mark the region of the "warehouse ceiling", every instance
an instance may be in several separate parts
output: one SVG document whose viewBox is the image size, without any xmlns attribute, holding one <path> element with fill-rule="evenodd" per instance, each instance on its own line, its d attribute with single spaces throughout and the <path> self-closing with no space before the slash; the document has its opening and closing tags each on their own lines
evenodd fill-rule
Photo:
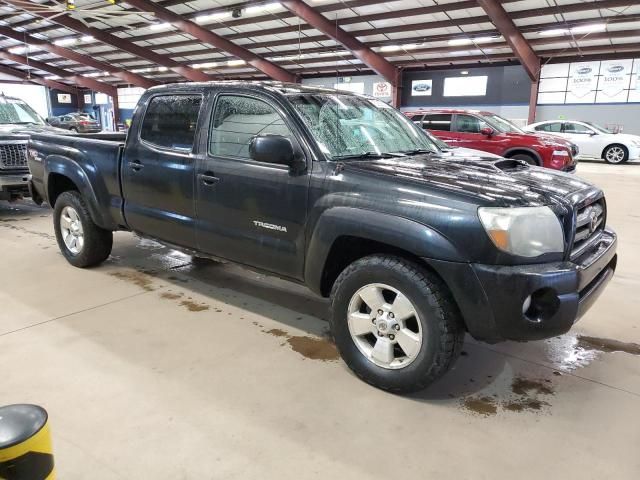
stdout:
<svg viewBox="0 0 640 480">
<path fill-rule="evenodd" d="M 484 64 L 519 61 L 515 51 L 477 0 L 306 0 L 306 6 L 316 11 L 300 13 L 301 0 L 276 2 L 272 1 L 200 0 L 181 2 L 173 0 L 116 2 L 83 0 L 72 2 L 7 0 L 0 2 L 0 64 L 2 72 L 15 71 L 19 75 L 43 78 L 49 81 L 93 88 L 97 85 L 130 85 L 146 87 L 159 83 L 190 80 L 291 78 L 324 75 L 367 73 L 389 64 L 406 69 L 427 68 L 434 66 Z M 636 0 L 491 0 L 506 11 L 519 31 L 542 62 L 598 57 L 640 56 L 640 3 Z M 346 31 L 347 42 L 333 39 Z M 309 14 L 323 15 L 321 24 Z"/>
</svg>

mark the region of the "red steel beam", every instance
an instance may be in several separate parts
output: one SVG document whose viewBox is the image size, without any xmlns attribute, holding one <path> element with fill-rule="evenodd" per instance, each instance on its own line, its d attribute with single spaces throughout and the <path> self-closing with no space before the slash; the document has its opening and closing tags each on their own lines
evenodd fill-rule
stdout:
<svg viewBox="0 0 640 480">
<path fill-rule="evenodd" d="M 540 65 L 540 59 L 522 34 L 518 29 L 512 19 L 498 0 L 477 0 L 478 5 L 485 11 L 497 29 L 503 36 L 533 82 L 537 82 L 539 77 Z"/>
<path fill-rule="evenodd" d="M 364 44 L 338 26 L 301 0 L 281 0 L 280 3 L 290 11 L 313 27 L 341 44 L 357 58 L 381 76 L 395 88 L 400 86 L 399 75 L 399 69 Z"/>
<path fill-rule="evenodd" d="M 9 67 L 5 65 L 0 65 L 0 73 L 16 77 L 30 82 L 31 83 L 39 84 L 43 86 L 73 94 L 78 94 L 78 89 L 68 85 L 51 80 L 35 75 L 30 75 L 27 79 L 27 72 Z"/>
<path fill-rule="evenodd" d="M 25 7 L 25 4 L 19 0 L 4 0 L 9 4 L 25 11 L 33 15 L 41 17 L 82 34 L 92 36 L 96 39 L 104 43 L 128 52 L 134 55 L 169 69 L 192 81 L 207 81 L 212 78 L 203 72 L 181 65 L 177 62 L 163 55 L 158 54 L 144 47 L 139 46 L 129 41 L 108 33 L 96 28 L 87 26 L 83 23 L 66 15 L 61 15 L 55 12 L 45 12 L 41 10 L 35 12 Z M 33 4 L 34 8 L 37 8 L 38 4 Z"/>
<path fill-rule="evenodd" d="M 296 82 L 296 77 L 286 70 L 239 45 L 235 44 L 223 37 L 212 32 L 156 3 L 146 0 L 127 0 L 127 4 L 137 9 L 142 12 L 150 12 L 154 14 L 156 18 L 169 23 L 183 32 L 188 34 L 203 42 L 213 46 L 235 56 L 275 80 L 286 82 Z"/>
<path fill-rule="evenodd" d="M 115 76 L 132 85 L 144 88 L 150 88 L 158 83 L 139 75 L 123 70 L 112 70 L 113 66 L 96 60 L 90 57 L 59 46 L 55 45 L 49 41 L 40 39 L 14 30 L 7 27 L 0 26 L 0 35 L 35 46 L 56 55 L 102 71 L 108 71 Z"/>
<path fill-rule="evenodd" d="M 51 66 L 45 63 L 30 59 L 28 57 L 14 54 L 8 52 L 0 51 L 0 57 L 13 62 L 32 67 L 38 70 L 45 71 L 57 76 L 71 80 L 75 83 L 86 88 L 101 92 L 113 97 L 117 97 L 117 88 L 111 85 L 89 78 L 68 71 L 57 67 Z"/>
</svg>

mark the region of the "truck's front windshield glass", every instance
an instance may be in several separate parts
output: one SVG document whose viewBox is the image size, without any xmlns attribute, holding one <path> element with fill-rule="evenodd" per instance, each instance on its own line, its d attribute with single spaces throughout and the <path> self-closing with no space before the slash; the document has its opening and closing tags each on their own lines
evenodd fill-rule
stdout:
<svg viewBox="0 0 640 480">
<path fill-rule="evenodd" d="M 44 125 L 44 121 L 39 116 L 30 106 L 20 100 L 8 98 L 0 96 L 0 124 L 29 124 Z"/>
<path fill-rule="evenodd" d="M 293 94 L 288 97 L 307 124 L 312 134 L 325 154 L 332 160 L 353 159 L 372 157 L 399 156 L 421 153 L 438 152 L 437 148 L 430 139 L 405 116 L 385 103 L 374 99 L 342 94 L 314 93 L 310 94 Z"/>
</svg>

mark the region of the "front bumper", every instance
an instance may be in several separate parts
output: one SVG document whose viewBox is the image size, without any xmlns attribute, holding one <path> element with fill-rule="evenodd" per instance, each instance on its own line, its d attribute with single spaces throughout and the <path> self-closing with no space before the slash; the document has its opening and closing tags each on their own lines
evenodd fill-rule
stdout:
<svg viewBox="0 0 640 480">
<path fill-rule="evenodd" d="M 13 198 L 24 197 L 29 197 L 29 186 L 30 174 L 26 173 L 18 174 L 4 174 L 0 173 L 0 200 L 9 200 Z"/>
<path fill-rule="evenodd" d="M 617 261 L 617 236 L 612 230 L 605 230 L 601 239 L 588 256 L 579 264 L 568 262 L 511 266 L 475 264 L 455 264 L 451 262 L 430 262 L 450 287 L 463 316 L 469 333 L 475 338 L 492 343 L 505 340 L 526 341 L 544 339 L 564 333 L 591 307 L 613 276 Z"/>
</svg>

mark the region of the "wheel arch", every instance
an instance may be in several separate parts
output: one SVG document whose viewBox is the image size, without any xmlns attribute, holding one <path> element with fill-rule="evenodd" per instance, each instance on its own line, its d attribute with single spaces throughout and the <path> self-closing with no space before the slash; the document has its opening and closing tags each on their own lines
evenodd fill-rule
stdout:
<svg viewBox="0 0 640 480">
<path fill-rule="evenodd" d="M 426 267 L 430 267 L 421 257 L 430 257 L 453 261 L 464 261 L 463 256 L 451 242 L 437 231 L 425 225 L 402 217 L 363 209 L 347 207 L 335 207 L 326 211 L 318 220 L 310 240 L 306 256 L 304 276 L 306 282 L 313 291 L 323 296 L 327 297 L 335 280 L 346 266 L 359 258 L 376 253 L 396 255 L 419 263 Z"/>
<path fill-rule="evenodd" d="M 526 147 L 512 147 L 503 152 L 502 157 L 509 158 L 517 154 L 524 154 L 532 156 L 539 166 L 543 165 L 542 159 L 538 152 L 533 149 Z"/>
<path fill-rule="evenodd" d="M 78 191 L 84 198 L 89 212 L 94 223 L 102 228 L 111 229 L 110 222 L 106 221 L 100 211 L 96 193 L 87 175 L 80 166 L 68 158 L 54 155 L 47 158 L 46 163 L 47 171 L 45 189 L 47 197 L 47 202 L 53 209 L 56 200 L 61 193 L 72 190 Z"/>
</svg>

